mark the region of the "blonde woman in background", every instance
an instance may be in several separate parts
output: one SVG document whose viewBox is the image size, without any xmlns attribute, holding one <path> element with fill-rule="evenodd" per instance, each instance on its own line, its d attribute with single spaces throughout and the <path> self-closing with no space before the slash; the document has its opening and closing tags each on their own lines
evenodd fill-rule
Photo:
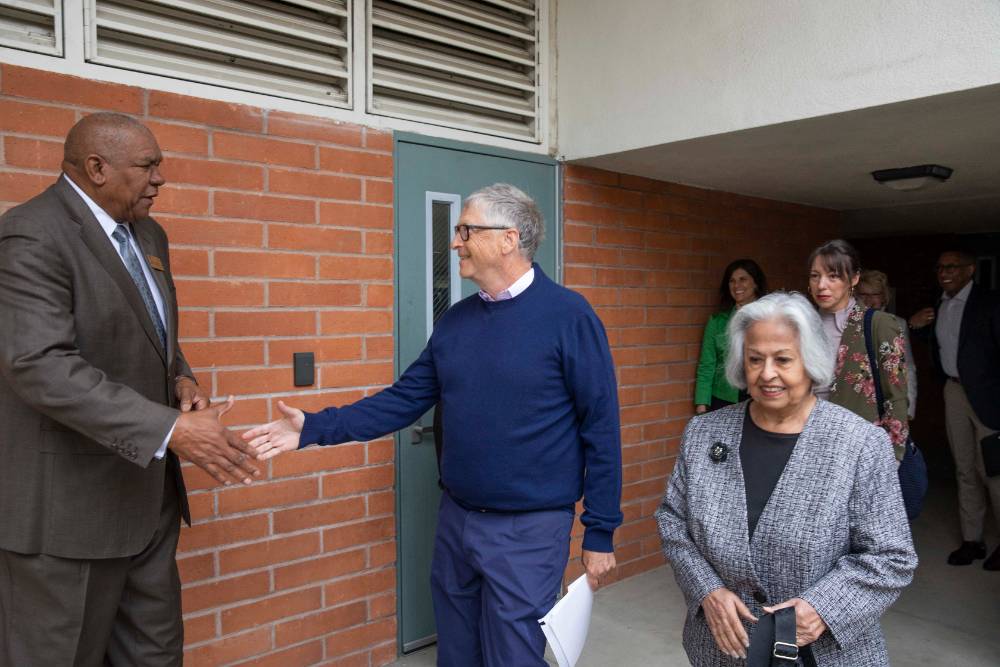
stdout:
<svg viewBox="0 0 1000 667">
<path fill-rule="evenodd" d="M 887 276 L 883 271 L 874 270 L 864 270 L 861 274 L 856 293 L 860 301 L 868 307 L 884 312 L 890 300 L 891 291 Z M 892 313 L 904 335 L 906 356 L 907 378 L 908 419 L 912 421 L 915 416 L 917 393 L 917 378 L 915 364 L 907 324 L 904 319 Z"/>
</svg>

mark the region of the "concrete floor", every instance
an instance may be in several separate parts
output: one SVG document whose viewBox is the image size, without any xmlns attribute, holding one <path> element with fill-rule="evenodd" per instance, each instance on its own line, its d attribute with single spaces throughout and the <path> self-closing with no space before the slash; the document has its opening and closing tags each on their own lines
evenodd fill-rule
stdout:
<svg viewBox="0 0 1000 667">
<path fill-rule="evenodd" d="M 978 561 L 970 567 L 952 567 L 945 564 L 946 555 L 959 543 L 954 488 L 945 484 L 932 488 L 925 511 L 912 528 L 921 562 L 914 580 L 882 620 L 892 662 L 897 667 L 945 666 L 1000 667 L 1000 572 L 985 572 Z M 577 667 L 609 667 L 681 666 L 689 664 L 680 645 L 685 605 L 668 566 L 630 578 L 598 592 L 586 648 Z M 433 646 L 404 657 L 392 664 L 397 667 L 432 667 L 437 655 Z M 994 529 L 986 538 L 991 551 L 999 539 Z"/>
</svg>

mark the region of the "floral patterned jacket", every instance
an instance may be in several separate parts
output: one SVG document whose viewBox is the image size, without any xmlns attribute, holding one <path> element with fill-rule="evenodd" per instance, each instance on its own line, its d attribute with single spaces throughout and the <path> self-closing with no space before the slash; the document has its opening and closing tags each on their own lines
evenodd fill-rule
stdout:
<svg viewBox="0 0 1000 667">
<path fill-rule="evenodd" d="M 835 375 L 829 397 L 830 401 L 848 409 L 887 431 L 891 439 L 898 461 L 902 458 L 909 432 L 907 413 L 908 408 L 905 339 L 897 321 L 892 315 L 877 311 L 872 320 L 873 341 L 879 369 L 884 402 L 884 419 L 879 418 L 873 379 L 864 339 L 864 306 L 856 304 L 849 314 L 836 358 Z"/>
</svg>

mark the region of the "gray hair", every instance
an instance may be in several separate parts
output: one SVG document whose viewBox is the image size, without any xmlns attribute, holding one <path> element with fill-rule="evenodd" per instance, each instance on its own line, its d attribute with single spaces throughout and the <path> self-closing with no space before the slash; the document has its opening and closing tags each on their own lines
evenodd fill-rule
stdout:
<svg viewBox="0 0 1000 667">
<path fill-rule="evenodd" d="M 475 203 L 489 224 L 518 229 L 521 253 L 530 261 L 544 239 L 545 233 L 543 216 L 533 199 L 517 187 L 504 183 L 497 183 L 478 190 L 465 199 L 465 207 Z"/>
<path fill-rule="evenodd" d="M 888 305 L 890 298 L 890 288 L 888 278 L 884 272 L 876 270 L 866 270 L 861 273 L 859 283 L 859 287 L 862 285 L 867 285 L 879 291 L 882 295 L 883 301 L 883 308 Z"/>
<path fill-rule="evenodd" d="M 734 313 L 729 323 L 727 332 L 729 348 L 726 364 L 726 378 L 731 385 L 740 389 L 747 389 L 747 384 L 744 363 L 744 345 L 747 330 L 755 323 L 770 320 L 781 320 L 793 328 L 798 334 L 800 351 L 806 373 L 811 378 L 814 386 L 825 387 L 833 381 L 835 362 L 835 355 L 827 339 L 820 316 L 810 302 L 801 293 L 776 291 L 742 307 Z"/>
</svg>

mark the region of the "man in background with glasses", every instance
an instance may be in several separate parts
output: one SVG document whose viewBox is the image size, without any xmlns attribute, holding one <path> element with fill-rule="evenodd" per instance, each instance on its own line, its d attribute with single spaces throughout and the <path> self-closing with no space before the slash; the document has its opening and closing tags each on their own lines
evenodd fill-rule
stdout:
<svg viewBox="0 0 1000 667">
<path fill-rule="evenodd" d="M 990 477 L 985 468 L 981 442 L 1000 431 L 1000 300 L 995 293 L 974 284 L 975 256 L 966 251 L 950 250 L 941 254 L 936 267 L 936 275 L 943 293 L 937 308 L 924 308 L 909 319 L 910 328 L 927 330 L 931 339 L 933 361 L 944 382 L 944 396 L 947 433 L 956 468 L 961 528 L 963 543 L 948 556 L 948 563 L 955 566 L 968 565 L 975 560 L 986 558 L 983 566 L 985 570 L 1000 571 L 1000 545 L 987 557 L 983 539 L 987 502 L 991 503 L 995 519 L 1000 523 L 1000 474 Z M 1000 447 L 1000 442 L 994 439 L 991 446 Z"/>
<path fill-rule="evenodd" d="M 613 533 L 622 520 L 620 434 L 616 379 L 605 330 L 584 297 L 553 282 L 532 259 L 544 236 L 544 223 L 535 202 L 515 186 L 498 184 L 474 192 L 466 201 L 451 244 L 459 258 L 461 276 L 476 283 L 480 292 L 453 305 L 437 322 L 426 348 L 393 386 L 351 405 L 311 414 L 278 403 L 284 418 L 243 434 L 262 459 L 313 444 L 330 445 L 348 441 L 367 441 L 411 425 L 440 400 L 443 426 L 441 476 L 444 489 L 439 510 L 431 579 L 438 643 L 438 665 L 445 667 L 544 667 L 545 640 L 537 621 L 553 607 L 567 562 L 575 502 L 584 498 L 582 559 L 592 588 L 597 588 L 614 568 Z"/>
</svg>

